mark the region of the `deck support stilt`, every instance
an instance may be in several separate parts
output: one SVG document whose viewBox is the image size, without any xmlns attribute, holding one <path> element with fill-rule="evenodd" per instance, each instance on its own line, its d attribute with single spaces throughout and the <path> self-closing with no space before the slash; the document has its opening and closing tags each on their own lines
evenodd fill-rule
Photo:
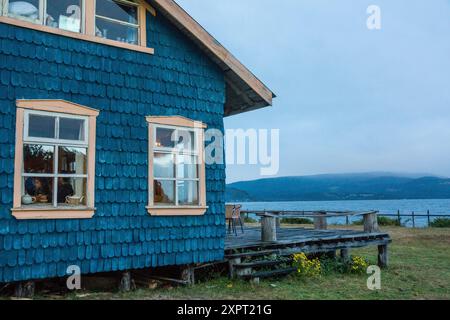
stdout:
<svg viewBox="0 0 450 320">
<path fill-rule="evenodd" d="M 350 260 L 350 250 L 348 249 L 341 249 L 340 252 L 340 256 L 342 260 L 346 262 Z"/>
<path fill-rule="evenodd" d="M 122 276 L 120 281 L 119 290 L 122 292 L 128 292 L 133 290 L 136 289 L 136 286 L 133 279 L 132 280 L 131 273 L 128 271 L 124 272 L 123 271 Z"/>
<path fill-rule="evenodd" d="M 181 274 L 181 278 L 182 280 L 187 282 L 189 286 L 195 284 L 195 271 L 193 267 L 188 266 L 184 268 L 183 267 Z"/>
<path fill-rule="evenodd" d="M 388 266 L 389 261 L 388 256 L 388 245 L 386 244 L 384 245 L 379 245 L 378 248 L 378 266 L 381 268 L 387 268 Z"/>
<path fill-rule="evenodd" d="M 31 281 L 26 281 L 28 282 L 21 282 L 16 284 L 14 292 L 14 296 L 18 298 L 33 298 L 35 290 L 35 282 Z"/>
</svg>

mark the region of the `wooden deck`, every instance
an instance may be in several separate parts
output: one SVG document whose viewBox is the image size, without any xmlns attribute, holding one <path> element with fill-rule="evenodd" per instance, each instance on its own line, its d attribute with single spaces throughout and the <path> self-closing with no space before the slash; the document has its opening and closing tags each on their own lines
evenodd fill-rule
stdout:
<svg viewBox="0 0 450 320">
<path fill-rule="evenodd" d="M 238 235 L 232 234 L 227 234 L 225 245 L 225 254 L 230 255 L 251 250 L 253 251 L 266 250 L 280 250 L 280 254 L 284 254 L 299 252 L 320 252 L 361 247 L 372 245 L 377 246 L 386 245 L 391 242 L 390 236 L 386 233 L 369 233 L 361 231 L 351 230 L 319 230 L 304 228 L 295 228 L 285 227 L 277 229 L 277 241 L 267 242 L 261 241 L 261 228 L 255 227 L 246 227 L 243 234 L 238 229 Z"/>
</svg>

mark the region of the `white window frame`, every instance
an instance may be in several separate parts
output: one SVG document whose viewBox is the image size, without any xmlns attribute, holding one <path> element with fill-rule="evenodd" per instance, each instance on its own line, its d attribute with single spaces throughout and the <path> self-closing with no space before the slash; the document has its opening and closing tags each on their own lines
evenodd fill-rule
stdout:
<svg viewBox="0 0 450 320">
<path fill-rule="evenodd" d="M 87 152 L 86 157 L 86 165 L 88 165 L 87 156 L 89 152 L 89 117 L 83 116 L 79 116 L 61 113 L 29 110 L 25 110 L 24 114 L 23 141 L 23 145 L 36 144 L 54 147 L 53 158 L 53 173 L 25 173 L 23 164 L 25 160 L 22 160 L 21 176 L 22 178 L 22 195 L 25 187 L 23 182 L 24 178 L 30 177 L 53 178 L 53 192 L 52 196 L 53 202 L 52 204 L 53 208 L 58 208 L 57 198 L 58 192 L 58 178 L 81 178 L 86 179 L 86 203 L 88 203 L 88 197 L 90 197 L 87 191 L 88 169 L 86 166 L 86 174 L 60 174 L 58 165 L 59 155 L 59 147 L 64 147 L 86 148 Z M 29 137 L 29 119 L 30 115 L 37 115 L 55 117 L 55 138 L 47 138 Z M 60 118 L 83 120 L 84 122 L 84 141 L 59 139 L 59 124 Z M 84 208 L 88 206 L 80 206 Z"/>
<path fill-rule="evenodd" d="M 174 178 L 164 178 L 153 176 L 153 180 L 164 181 L 171 181 L 175 183 L 175 205 L 158 205 L 154 204 L 153 196 L 150 201 L 151 206 L 166 208 L 172 208 L 187 207 L 184 205 L 180 206 L 179 202 L 178 185 L 178 181 L 182 181 L 197 182 L 197 198 L 199 203 L 191 207 L 196 207 L 200 205 L 200 185 L 199 187 L 200 180 L 199 176 L 200 172 L 201 156 L 199 153 L 199 146 L 198 142 L 200 137 L 199 129 L 197 129 L 167 125 L 162 125 L 158 124 L 153 126 L 153 137 L 152 146 L 153 158 L 155 153 L 168 154 L 173 155 L 174 159 Z M 194 148 L 193 150 L 174 148 L 156 146 L 156 133 L 159 128 L 166 129 L 187 131 L 193 133 L 194 141 Z M 196 169 L 197 174 L 195 178 L 178 178 L 178 157 L 181 155 L 195 157 Z"/>
<path fill-rule="evenodd" d="M 159 216 L 203 215 L 208 208 L 206 205 L 206 184 L 204 154 L 204 129 L 207 127 L 203 123 L 177 116 L 169 117 L 154 117 L 148 116 L 147 121 L 149 125 L 149 182 L 148 205 L 147 209 L 150 215 Z M 167 147 L 160 147 L 156 146 L 156 132 L 158 128 L 186 131 L 194 133 L 194 137 L 193 150 Z M 175 177 L 171 178 L 160 178 L 154 176 L 154 153 L 162 153 L 174 155 L 174 163 Z M 154 204 L 154 180 L 165 181 L 174 181 L 174 192 L 175 204 Z M 191 181 L 197 183 L 197 191 L 198 205 L 180 205 L 178 193 L 178 181 Z M 177 158 L 180 154 L 190 156 L 196 157 L 197 175 L 195 178 L 178 178 L 178 163 Z"/>
</svg>

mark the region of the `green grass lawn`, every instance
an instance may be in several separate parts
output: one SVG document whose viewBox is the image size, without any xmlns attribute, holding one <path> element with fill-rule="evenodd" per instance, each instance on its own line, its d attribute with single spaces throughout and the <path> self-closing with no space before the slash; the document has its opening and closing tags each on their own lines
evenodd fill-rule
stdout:
<svg viewBox="0 0 450 320">
<path fill-rule="evenodd" d="M 384 227 L 383 231 L 389 232 L 393 240 L 390 250 L 390 267 L 382 272 L 382 288 L 378 291 L 369 291 L 366 285 L 367 275 L 341 274 L 333 273 L 316 278 L 302 279 L 294 275 L 282 279 L 263 280 L 258 284 L 228 279 L 224 277 L 218 278 L 189 287 L 170 287 L 153 289 L 139 289 L 131 293 L 91 292 L 83 291 L 69 294 L 61 298 L 70 299 L 234 299 L 382 299 L 450 299 L 450 229 L 410 229 L 395 227 Z M 371 263 L 375 264 L 377 251 L 375 247 L 370 247 L 356 250 L 351 253 L 368 258 Z M 45 299 L 50 297 L 40 296 Z"/>
</svg>

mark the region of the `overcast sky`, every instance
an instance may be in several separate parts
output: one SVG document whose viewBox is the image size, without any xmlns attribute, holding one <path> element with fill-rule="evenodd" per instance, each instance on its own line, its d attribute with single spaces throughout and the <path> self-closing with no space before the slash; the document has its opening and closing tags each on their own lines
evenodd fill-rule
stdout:
<svg viewBox="0 0 450 320">
<path fill-rule="evenodd" d="M 280 128 L 280 176 L 374 171 L 419 172 L 450 176 L 450 0 L 338 0 L 177 0 L 185 9 L 269 87 L 277 94 L 273 107 L 225 119 L 226 128 Z M 227 170 L 227 182 L 260 178 L 259 166 L 229 166 Z M 381 7 L 382 29 L 378 31 L 366 29 L 367 7 L 372 4 Z"/>
</svg>

